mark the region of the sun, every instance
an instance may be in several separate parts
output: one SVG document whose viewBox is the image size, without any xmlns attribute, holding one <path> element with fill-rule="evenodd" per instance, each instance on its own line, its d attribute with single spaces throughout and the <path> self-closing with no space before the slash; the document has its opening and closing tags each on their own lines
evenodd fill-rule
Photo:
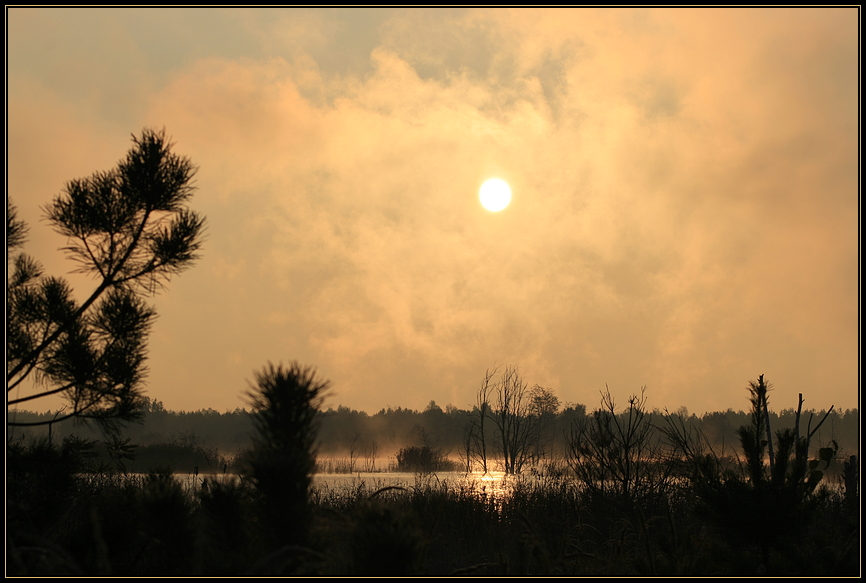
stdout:
<svg viewBox="0 0 866 583">
<path fill-rule="evenodd" d="M 512 196 L 511 189 L 508 184 L 504 180 L 497 178 L 492 178 L 485 181 L 479 189 L 479 198 L 481 203 L 484 208 L 492 212 L 497 212 L 502 210 L 509 205 Z"/>
</svg>

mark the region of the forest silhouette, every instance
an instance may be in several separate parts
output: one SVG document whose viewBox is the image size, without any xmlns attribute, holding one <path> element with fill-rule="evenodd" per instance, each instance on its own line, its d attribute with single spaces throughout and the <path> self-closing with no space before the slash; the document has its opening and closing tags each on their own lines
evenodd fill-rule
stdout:
<svg viewBox="0 0 866 583">
<path fill-rule="evenodd" d="M 396 454 L 402 448 L 428 445 L 454 461 L 465 459 L 465 437 L 476 407 L 460 408 L 449 404 L 442 408 L 432 400 L 423 410 L 387 406 L 372 414 L 343 406 L 323 407 L 318 414 L 317 452 L 323 460 L 339 460 L 351 471 L 386 470 L 396 462 Z M 167 410 L 160 401 L 144 397 L 140 421 L 125 426 L 121 436 L 136 446 L 137 459 L 126 463 L 129 471 L 144 472 L 161 454 L 175 472 L 190 473 L 197 464 L 203 472 L 221 470 L 227 462 L 232 468 L 239 453 L 251 445 L 253 426 L 250 410 L 246 406 L 223 412 L 209 409 L 188 412 Z M 682 410 L 675 412 L 719 447 L 734 448 L 739 442 L 737 429 L 749 422 L 749 413 L 740 409 L 694 415 Z M 859 455 L 859 410 L 831 411 L 818 436 L 818 443 L 827 443 L 834 439 L 839 447 L 838 459 L 846 459 L 848 455 Z M 552 417 L 548 433 L 551 452 L 561 452 L 567 444 L 566 436 L 574 423 L 585 418 L 592 409 L 583 404 L 569 403 L 559 407 Z M 92 442 L 99 459 L 109 459 L 104 436 L 97 426 L 53 424 L 52 440 L 57 444 L 72 436 Z M 48 438 L 48 423 L 55 413 L 18 410 L 9 413 L 19 421 L 45 423 L 36 427 L 10 429 L 8 435 L 11 440 L 28 441 Z M 794 425 L 795 409 L 787 408 L 770 414 L 772 427 L 790 427 Z M 808 410 L 801 413 L 819 419 L 827 414 L 827 410 Z M 664 410 L 650 410 L 655 425 L 667 414 Z"/>
</svg>

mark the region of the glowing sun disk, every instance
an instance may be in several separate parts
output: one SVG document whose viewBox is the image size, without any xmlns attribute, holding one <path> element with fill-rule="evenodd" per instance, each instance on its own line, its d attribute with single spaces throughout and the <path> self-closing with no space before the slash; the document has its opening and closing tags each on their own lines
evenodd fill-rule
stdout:
<svg viewBox="0 0 866 583">
<path fill-rule="evenodd" d="M 485 181 L 480 188 L 479 193 L 479 198 L 481 203 L 484 208 L 492 212 L 497 212 L 502 210 L 508 206 L 511 200 L 512 195 L 510 187 L 504 180 L 497 178 L 492 178 Z"/>
</svg>

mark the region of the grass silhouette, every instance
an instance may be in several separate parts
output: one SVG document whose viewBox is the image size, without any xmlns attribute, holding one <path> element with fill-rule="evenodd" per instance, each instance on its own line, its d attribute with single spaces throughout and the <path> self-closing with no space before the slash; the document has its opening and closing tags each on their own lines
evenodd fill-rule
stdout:
<svg viewBox="0 0 866 583">
<path fill-rule="evenodd" d="M 562 460 L 549 475 L 506 476 L 507 488 L 495 492 L 469 480 L 447 481 L 432 473 L 417 473 L 414 485 L 391 487 L 361 481 L 347 490 L 319 490 L 313 486 L 316 423 L 314 414 L 329 386 L 310 369 L 296 364 L 264 367 L 250 387 L 249 398 L 255 409 L 256 434 L 253 448 L 243 456 L 244 469 L 237 474 L 195 475 L 180 479 L 166 468 L 139 475 L 124 473 L 124 464 L 100 464 L 95 474 L 80 473 L 92 461 L 86 443 L 69 439 L 60 444 L 7 442 L 7 576 L 692 576 L 855 576 L 859 574 L 859 503 L 856 460 L 849 460 L 847 490 L 833 491 L 817 473 L 825 463 L 820 449 L 818 459 L 803 459 L 815 427 L 778 429 L 773 437 L 773 464 L 766 454 L 766 396 L 755 395 L 751 425 L 741 431 L 742 464 L 729 464 L 678 416 L 666 416 L 666 441 L 627 450 L 637 458 L 623 460 L 622 438 L 601 414 L 614 404 L 603 402 L 596 431 L 583 433 L 583 456 L 569 468 Z M 664 468 L 664 487 L 644 488 L 641 481 Z M 623 464 L 646 464 L 647 451 L 658 458 L 635 473 L 622 474 Z M 651 418 L 634 412 L 634 436 Z M 613 488 L 596 479 L 598 475 L 614 476 Z M 573 467 L 590 463 L 613 465 L 609 468 Z M 628 406 L 643 407 L 639 397 Z"/>
</svg>

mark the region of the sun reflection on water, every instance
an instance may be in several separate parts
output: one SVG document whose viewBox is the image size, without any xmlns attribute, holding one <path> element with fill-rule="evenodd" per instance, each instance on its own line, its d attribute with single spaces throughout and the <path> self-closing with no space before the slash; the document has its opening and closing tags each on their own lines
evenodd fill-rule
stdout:
<svg viewBox="0 0 866 583">
<path fill-rule="evenodd" d="M 516 478 L 507 476 L 503 471 L 486 472 L 441 472 L 425 474 L 417 473 L 379 472 L 344 474 L 314 474 L 312 488 L 320 493 L 335 496 L 357 494 L 361 492 L 372 494 L 385 489 L 407 490 L 418 489 L 448 490 L 476 496 L 486 499 L 500 499 L 511 493 Z"/>
</svg>

